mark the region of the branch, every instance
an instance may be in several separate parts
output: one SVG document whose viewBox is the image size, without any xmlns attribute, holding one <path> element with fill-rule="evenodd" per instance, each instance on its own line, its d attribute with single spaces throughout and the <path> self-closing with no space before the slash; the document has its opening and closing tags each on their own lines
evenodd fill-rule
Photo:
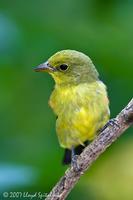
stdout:
<svg viewBox="0 0 133 200">
<path fill-rule="evenodd" d="M 81 170 L 77 172 L 71 166 L 65 173 L 65 174 L 59 181 L 49 194 L 45 200 L 64 200 L 78 181 L 80 178 L 80 176 L 84 174 L 84 173 L 91 165 L 107 148 L 109 146 L 121 135 L 123 134 L 126 129 L 133 125 L 133 98 L 129 103 L 116 117 L 116 118 L 110 121 L 111 123 L 108 122 L 105 126 L 104 130 L 100 133 L 90 145 L 86 147 L 79 157 L 78 155 L 77 164 Z"/>
</svg>

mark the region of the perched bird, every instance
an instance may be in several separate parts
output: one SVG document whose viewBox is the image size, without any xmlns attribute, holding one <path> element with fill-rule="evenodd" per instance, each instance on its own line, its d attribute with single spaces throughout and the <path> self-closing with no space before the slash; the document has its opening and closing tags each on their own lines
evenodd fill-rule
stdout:
<svg viewBox="0 0 133 200">
<path fill-rule="evenodd" d="M 34 71 L 41 72 L 48 72 L 52 76 L 55 81 L 55 86 L 53 91 L 50 97 L 49 104 L 53 110 L 57 117 L 56 124 L 56 130 L 60 146 L 66 149 L 64 158 L 63 162 L 66 164 L 70 163 L 72 158 L 71 151 L 76 154 L 80 154 L 87 143 L 87 141 L 91 141 L 98 134 L 100 129 L 105 125 L 109 118 L 110 113 L 109 110 L 109 103 L 106 90 L 106 86 L 99 79 L 99 75 L 95 67 L 90 58 L 86 55 L 80 52 L 73 50 L 63 50 L 56 53 L 48 59 L 48 61 L 38 66 Z"/>
</svg>

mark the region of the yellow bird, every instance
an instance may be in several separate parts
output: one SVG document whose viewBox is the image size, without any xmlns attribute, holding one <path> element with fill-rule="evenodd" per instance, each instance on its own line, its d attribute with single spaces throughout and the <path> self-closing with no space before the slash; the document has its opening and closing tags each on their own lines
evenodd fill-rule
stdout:
<svg viewBox="0 0 133 200">
<path fill-rule="evenodd" d="M 86 55 L 80 52 L 73 50 L 63 50 L 56 53 L 48 59 L 48 61 L 38 66 L 34 71 L 44 72 L 48 72 L 52 76 L 55 81 L 55 87 L 50 97 L 49 103 L 54 112 L 57 116 L 56 125 L 56 130 L 60 146 L 66 149 L 63 163 L 67 164 L 71 162 L 72 157 L 71 152 L 75 151 L 75 154 L 80 154 L 87 142 L 93 140 L 96 135 L 98 134 L 100 129 L 105 125 L 109 118 L 110 113 L 109 110 L 109 103 L 106 90 L 106 86 L 99 79 L 99 75 L 95 67 L 90 58 Z"/>
</svg>

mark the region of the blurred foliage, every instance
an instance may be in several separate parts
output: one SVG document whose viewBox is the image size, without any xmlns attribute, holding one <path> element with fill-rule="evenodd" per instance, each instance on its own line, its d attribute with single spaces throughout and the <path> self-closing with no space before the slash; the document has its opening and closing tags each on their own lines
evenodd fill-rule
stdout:
<svg viewBox="0 0 133 200">
<path fill-rule="evenodd" d="M 49 192 L 52 187 L 63 174 L 66 168 L 60 164 L 63 154 L 63 149 L 60 148 L 55 133 L 55 117 L 52 112 L 47 103 L 54 84 L 53 80 L 46 74 L 37 74 L 33 72 L 32 67 L 37 65 L 48 59 L 55 52 L 62 49 L 73 49 L 81 51 L 90 56 L 97 67 L 102 79 L 107 84 L 110 101 L 111 117 L 115 116 L 128 102 L 132 98 L 133 77 L 133 26 L 132 22 L 133 16 L 133 1 L 113 0 L 69 0 L 65 1 L 59 0 L 55 1 L 37 0 L 16 0 L 12 1 L 6 0 L 1 0 L 0 5 L 0 131 L 0 191 L 10 191 Z M 89 172 L 85 175 L 71 193 L 67 199 L 72 200 L 72 199 L 111 200 L 133 200 L 133 163 L 132 159 L 133 147 L 133 142 L 132 129 L 129 129 L 118 141 L 107 150 L 93 166 Z"/>
</svg>

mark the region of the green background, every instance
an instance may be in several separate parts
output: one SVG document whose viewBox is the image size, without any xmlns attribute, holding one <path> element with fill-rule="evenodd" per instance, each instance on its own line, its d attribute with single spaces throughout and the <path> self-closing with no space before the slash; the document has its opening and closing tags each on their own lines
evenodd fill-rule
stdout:
<svg viewBox="0 0 133 200">
<path fill-rule="evenodd" d="M 64 151 L 59 146 L 55 132 L 55 117 L 48 105 L 48 100 L 54 85 L 52 78 L 47 74 L 33 72 L 31 68 L 47 60 L 53 53 L 63 49 L 73 49 L 81 51 L 85 53 L 91 57 L 99 72 L 101 78 L 107 86 L 110 101 L 111 117 L 114 117 L 128 102 L 132 98 L 133 92 L 133 1 L 113 0 L 106 1 L 104 0 L 58 0 L 55 1 L 49 0 L 15 0 L 11 1 L 7 0 L 1 0 L 0 3 L 0 191 L 1 195 L 0 198 L 4 198 L 2 192 L 29 192 L 33 195 L 35 192 L 48 193 L 64 172 L 66 167 L 62 166 L 61 162 Z M 133 200 L 133 129 L 131 128 L 105 152 L 82 178 L 67 198 L 69 200 L 77 199 L 106 200 Z M 21 194 L 18 199 L 24 199 Z M 41 199 L 41 197 L 37 197 L 33 199 Z"/>
</svg>

